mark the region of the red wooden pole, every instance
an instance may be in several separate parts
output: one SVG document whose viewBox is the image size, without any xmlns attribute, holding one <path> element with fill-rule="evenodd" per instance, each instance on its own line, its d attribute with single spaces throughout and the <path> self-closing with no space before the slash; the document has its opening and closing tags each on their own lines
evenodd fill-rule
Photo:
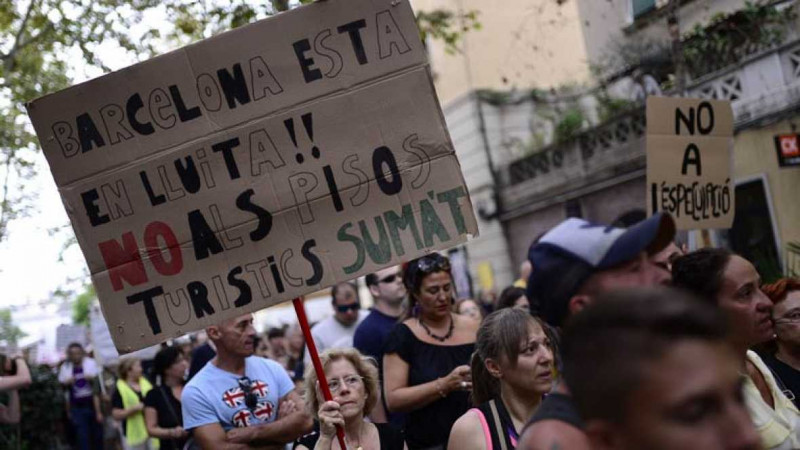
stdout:
<svg viewBox="0 0 800 450">
<path fill-rule="evenodd" d="M 292 300 L 298 319 L 299 324 L 304 335 L 308 351 L 316 373 L 323 396 L 326 401 L 332 401 L 332 397 L 318 353 L 313 339 L 310 330 L 302 298 L 299 297 Z M 341 449 L 346 449 L 345 438 L 343 427 L 337 426 L 337 436 Z"/>
</svg>

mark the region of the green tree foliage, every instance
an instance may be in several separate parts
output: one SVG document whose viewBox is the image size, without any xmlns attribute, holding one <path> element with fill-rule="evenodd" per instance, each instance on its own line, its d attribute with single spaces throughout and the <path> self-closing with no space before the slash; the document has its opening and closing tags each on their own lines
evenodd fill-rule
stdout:
<svg viewBox="0 0 800 450">
<path fill-rule="evenodd" d="M 441 40 L 445 45 L 445 49 L 447 53 L 457 53 L 459 48 L 458 46 L 462 38 L 464 33 L 481 28 L 477 11 L 470 11 L 463 13 L 454 13 L 450 11 L 441 9 L 430 11 L 422 11 L 418 12 L 416 18 L 423 42 L 427 42 L 427 39 Z"/>
<path fill-rule="evenodd" d="M 565 142 L 575 138 L 582 129 L 585 121 L 583 113 L 580 109 L 572 108 L 565 112 L 556 126 L 555 133 L 556 142 Z"/>
<path fill-rule="evenodd" d="M 74 325 L 84 325 L 88 327 L 90 326 L 90 317 L 91 305 L 96 295 L 93 284 L 86 287 L 85 291 L 76 297 L 72 305 L 72 317 Z"/>
<path fill-rule="evenodd" d="M 6 238 L 8 222 L 28 212 L 34 193 L 23 188 L 34 174 L 33 160 L 39 148 L 24 108 L 25 102 L 71 85 L 70 73 L 88 66 L 108 72 L 109 68 L 99 55 L 102 46 L 112 44 L 128 52 L 132 60 L 143 60 L 156 54 L 248 23 L 311 1 L 307 0 L 271 0 L 267 2 L 250 0 L 0 0 L 0 240 Z M 449 52 L 454 52 L 463 33 L 479 27 L 475 11 L 459 14 L 443 10 L 419 13 L 418 19 L 423 39 L 430 38 L 444 41 Z"/>
<path fill-rule="evenodd" d="M 0 312 L 0 343 L 12 346 L 17 344 L 19 340 L 27 336 L 21 329 L 14 324 L 12 319 L 11 310 L 7 309 L 2 309 Z"/>
<path fill-rule="evenodd" d="M 21 414 L 24 419 L 17 425 L 0 425 L 0 448 L 27 450 L 63 448 L 58 444 L 63 444 L 65 439 L 59 432 L 61 420 L 64 409 L 64 399 L 63 392 L 57 380 L 55 373 L 45 366 L 31 366 L 32 385 L 20 392 Z"/>
</svg>

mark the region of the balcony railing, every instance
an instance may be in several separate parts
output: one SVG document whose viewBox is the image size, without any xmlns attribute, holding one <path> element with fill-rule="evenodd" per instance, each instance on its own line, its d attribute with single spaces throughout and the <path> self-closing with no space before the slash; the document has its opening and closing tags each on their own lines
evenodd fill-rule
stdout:
<svg viewBox="0 0 800 450">
<path fill-rule="evenodd" d="M 645 116 L 643 106 L 622 113 L 600 125 L 582 133 L 574 139 L 553 145 L 511 163 L 501 173 L 500 179 L 504 189 L 502 195 L 505 207 L 512 207 L 556 197 L 574 185 L 597 181 L 639 169 L 644 168 L 644 150 Z"/>
<path fill-rule="evenodd" d="M 791 7 L 780 10 L 773 6 L 758 6 L 749 3 L 745 8 L 729 15 L 720 17 L 705 27 L 698 26 L 682 40 L 682 49 L 688 71 L 694 80 L 741 62 L 750 56 L 776 47 L 787 41 L 799 38 L 797 30 L 798 25 L 795 7 Z"/>
<path fill-rule="evenodd" d="M 691 63 L 691 79 L 686 87 L 688 96 L 732 101 L 736 128 L 741 129 L 778 118 L 797 110 L 800 102 L 800 27 L 787 25 L 786 19 L 798 23 L 793 12 L 771 10 L 766 12 L 763 7 L 747 6 L 748 20 L 758 17 L 765 18 L 760 30 L 752 30 L 738 12 L 726 17 L 733 22 L 714 22 L 711 26 L 718 35 L 724 33 L 744 36 L 702 45 L 692 43 L 691 39 L 700 39 L 699 35 L 692 36 L 683 49 L 689 51 L 687 63 Z M 599 184 L 612 179 L 620 179 L 642 173 L 645 166 L 645 117 L 643 105 L 616 116 L 580 134 L 576 138 L 550 145 L 536 152 L 513 161 L 499 170 L 503 207 L 510 210 L 532 204 L 541 204 L 566 198 L 584 185 Z M 690 53 L 701 48 L 714 55 L 706 55 L 708 60 L 702 63 Z M 676 95 L 675 91 L 668 91 L 663 95 Z"/>
</svg>

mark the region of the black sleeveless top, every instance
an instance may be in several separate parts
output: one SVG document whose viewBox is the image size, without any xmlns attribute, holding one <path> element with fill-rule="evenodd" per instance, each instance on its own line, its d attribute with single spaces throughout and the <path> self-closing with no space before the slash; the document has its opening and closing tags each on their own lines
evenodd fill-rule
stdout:
<svg viewBox="0 0 800 450">
<path fill-rule="evenodd" d="M 385 423 L 375 423 L 378 432 L 381 450 L 403 450 L 404 446 L 404 439 L 402 433 L 390 425 Z M 293 449 L 296 449 L 298 445 L 302 445 L 311 450 L 313 450 L 320 436 L 319 429 L 319 423 L 315 421 L 315 429 L 311 433 L 300 438 L 293 444 Z"/>
<path fill-rule="evenodd" d="M 475 407 L 482 413 L 487 425 L 492 441 L 492 449 L 497 450 L 502 449 L 501 440 L 505 442 L 505 448 L 510 450 L 516 448 L 519 437 L 511 419 L 501 399 L 497 398 Z M 496 421 L 491 407 L 492 403 L 496 406 L 499 422 Z M 502 434 L 498 434 L 499 429 Z"/>
<path fill-rule="evenodd" d="M 545 399 L 528 422 L 527 427 L 536 422 L 547 420 L 558 420 L 569 424 L 581 430 L 584 430 L 584 423 L 573 402 L 571 396 L 559 393 L 551 393 L 546 395 Z"/>
<path fill-rule="evenodd" d="M 385 343 L 384 354 L 396 354 L 409 365 L 408 386 L 420 385 L 448 375 L 452 370 L 461 365 L 469 365 L 474 343 L 448 346 L 431 344 L 418 339 L 407 325 L 401 323 L 394 326 Z M 407 413 L 404 432 L 409 449 L 425 448 L 442 445 L 446 448 L 451 428 L 457 419 L 470 409 L 469 395 L 467 391 L 455 391 L 423 407 Z"/>
</svg>

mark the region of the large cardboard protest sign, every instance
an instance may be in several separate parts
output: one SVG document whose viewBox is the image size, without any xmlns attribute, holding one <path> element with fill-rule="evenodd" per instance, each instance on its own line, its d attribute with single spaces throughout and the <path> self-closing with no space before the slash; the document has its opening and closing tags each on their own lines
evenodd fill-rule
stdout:
<svg viewBox="0 0 800 450">
<path fill-rule="evenodd" d="M 407 0 L 331 0 L 304 6 L 31 102 L 27 107 L 88 264 L 116 347 L 125 353 L 394 264 L 464 241 L 477 227 L 466 187 L 433 89 L 424 50 Z"/>
<path fill-rule="evenodd" d="M 734 218 L 735 202 L 732 178 L 733 115 L 730 102 L 700 99 L 680 98 L 648 97 L 646 109 L 647 131 L 647 189 L 648 209 L 651 214 L 661 211 L 668 212 L 674 217 L 678 228 L 686 230 L 695 229 L 730 228 Z"/>
</svg>

